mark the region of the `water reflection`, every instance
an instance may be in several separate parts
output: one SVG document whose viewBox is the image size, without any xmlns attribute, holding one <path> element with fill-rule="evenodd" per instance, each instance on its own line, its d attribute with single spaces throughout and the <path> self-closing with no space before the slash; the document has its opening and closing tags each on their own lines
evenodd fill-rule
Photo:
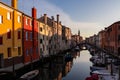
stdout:
<svg viewBox="0 0 120 80">
<path fill-rule="evenodd" d="M 43 67 L 38 70 L 40 70 L 39 79 L 40 80 L 62 80 L 63 75 L 64 76 L 66 76 L 67 73 L 70 72 L 73 62 L 71 61 L 69 62 L 65 62 L 65 64 L 64 64 L 50 63 L 53 65 L 50 67 L 46 67 L 51 65 L 47 65 L 49 64 L 43 66 Z"/>
<path fill-rule="evenodd" d="M 73 65 L 71 71 L 67 74 L 68 75 L 64 77 L 63 80 L 86 80 L 84 79 L 90 75 L 90 68 L 89 68 L 92 64 L 89 60 L 89 59 L 91 56 L 88 51 L 81 51 L 79 55 L 79 53 L 77 53 L 76 58 L 73 59 Z"/>
<path fill-rule="evenodd" d="M 63 63 L 61 60 L 62 60 L 64 59 L 62 58 L 63 59 L 59 60 L 60 61 L 62 62 L 59 62 L 58 63 L 54 61 L 48 64 L 44 65 L 43 66 L 39 68 L 40 72 L 39 76 L 38 77 L 39 79 L 37 80 L 83 80 L 88 76 L 89 76 L 90 71 L 89 67 L 93 64 L 90 62 L 89 63 L 89 58 L 91 57 L 88 51 L 83 51 L 79 52 L 72 52 L 72 55 L 74 59 L 71 61 L 66 62 L 64 61 Z"/>
</svg>

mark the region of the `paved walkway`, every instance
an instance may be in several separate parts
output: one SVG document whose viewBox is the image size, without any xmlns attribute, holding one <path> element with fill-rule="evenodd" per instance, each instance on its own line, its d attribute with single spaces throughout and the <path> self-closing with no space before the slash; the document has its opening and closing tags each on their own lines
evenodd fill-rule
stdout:
<svg viewBox="0 0 120 80">
<path fill-rule="evenodd" d="M 1 67 L 0 72 L 5 71 L 12 72 L 13 70 L 13 66 L 9 66 L 11 67 L 2 68 Z M 15 70 L 16 70 L 24 66 L 24 64 L 22 63 L 18 64 L 17 64 L 14 66 Z"/>
</svg>

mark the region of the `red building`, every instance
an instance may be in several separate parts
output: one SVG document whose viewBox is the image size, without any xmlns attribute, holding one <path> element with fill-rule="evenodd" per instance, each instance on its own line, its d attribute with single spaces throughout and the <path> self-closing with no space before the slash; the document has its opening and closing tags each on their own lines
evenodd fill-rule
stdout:
<svg viewBox="0 0 120 80">
<path fill-rule="evenodd" d="M 38 27 L 36 17 L 36 9 L 34 8 L 32 8 L 32 17 L 28 16 L 24 14 L 23 17 L 23 37 L 24 35 L 23 42 L 23 51 L 24 63 L 27 63 L 32 62 L 39 59 L 38 44 Z"/>
<path fill-rule="evenodd" d="M 114 53 L 119 55 L 120 53 L 120 21 L 114 23 L 113 24 L 106 28 L 106 35 L 105 33 L 106 41 L 106 49 L 108 49 L 110 51 L 114 52 Z"/>
<path fill-rule="evenodd" d="M 35 12 L 37 12 L 35 8 L 32 8 L 32 13 L 33 21 L 32 19 L 33 28 L 32 26 L 33 38 L 33 45 L 32 43 L 33 47 L 33 60 L 37 60 L 41 57 L 40 56 L 38 49 L 38 25 L 39 27 L 37 19 L 37 13 Z"/>
</svg>

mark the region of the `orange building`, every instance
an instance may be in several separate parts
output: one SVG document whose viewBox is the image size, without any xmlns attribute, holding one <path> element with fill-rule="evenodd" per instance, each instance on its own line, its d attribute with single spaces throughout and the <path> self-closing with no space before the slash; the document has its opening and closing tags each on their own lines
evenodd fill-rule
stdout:
<svg viewBox="0 0 120 80">
<path fill-rule="evenodd" d="M 11 66 L 13 64 L 17 64 L 22 62 L 22 12 L 18 11 L 17 8 L 17 0 L 12 0 L 12 7 L 9 6 L 1 2 L 0 3 L 0 67 L 3 68 L 1 67 Z M 12 61 L 14 58 L 14 62 Z"/>
</svg>

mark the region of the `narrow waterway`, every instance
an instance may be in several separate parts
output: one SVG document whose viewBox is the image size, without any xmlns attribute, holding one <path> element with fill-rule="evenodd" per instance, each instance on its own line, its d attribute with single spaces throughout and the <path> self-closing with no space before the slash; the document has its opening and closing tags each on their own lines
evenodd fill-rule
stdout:
<svg viewBox="0 0 120 80">
<path fill-rule="evenodd" d="M 89 60 L 91 56 L 89 52 L 90 51 L 84 50 L 83 51 L 73 52 L 74 51 L 65 53 L 68 54 L 68 58 L 67 55 L 56 56 L 55 59 L 50 60 L 48 63 L 41 65 L 37 68 L 34 69 L 40 70 L 38 72 L 40 73 L 35 77 L 32 79 L 29 80 L 85 80 L 85 78 L 90 76 L 90 66 L 92 66 L 92 64 Z"/>
<path fill-rule="evenodd" d="M 88 53 L 90 52 L 86 50 L 82 51 L 81 51 L 79 55 L 75 56 L 77 57 L 73 59 L 73 64 L 70 72 L 64 77 L 63 78 L 62 80 L 86 80 L 84 79 L 90 75 L 90 67 L 92 64 L 89 60 L 89 58 L 92 56 Z"/>
<path fill-rule="evenodd" d="M 91 56 L 89 52 L 90 51 L 85 50 L 84 51 L 76 52 L 72 52 L 72 56 L 75 57 L 70 61 L 59 60 L 59 63 L 57 62 L 52 61 L 51 63 L 45 65 L 39 69 L 40 73 L 39 74 L 38 80 L 85 80 L 86 77 L 90 76 L 90 67 L 92 64 L 89 60 L 89 59 Z"/>
</svg>

